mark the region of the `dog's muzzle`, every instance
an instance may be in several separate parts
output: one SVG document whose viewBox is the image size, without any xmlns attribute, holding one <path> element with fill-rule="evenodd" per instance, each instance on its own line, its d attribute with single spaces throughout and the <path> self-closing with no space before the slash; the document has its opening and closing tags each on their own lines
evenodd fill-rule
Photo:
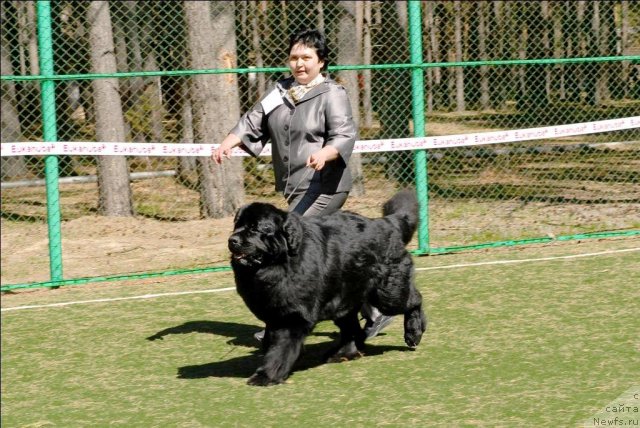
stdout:
<svg viewBox="0 0 640 428">
<path fill-rule="evenodd" d="M 246 257 L 246 255 L 243 250 L 242 245 L 242 239 L 237 235 L 231 235 L 228 240 L 228 248 L 232 254 L 233 259 L 240 260 Z"/>
<path fill-rule="evenodd" d="M 232 262 L 245 266 L 259 266 L 262 262 L 262 257 L 260 252 L 255 249 L 252 245 L 248 245 L 246 241 L 238 234 L 233 234 L 228 240 L 228 247 L 232 255 Z"/>
</svg>

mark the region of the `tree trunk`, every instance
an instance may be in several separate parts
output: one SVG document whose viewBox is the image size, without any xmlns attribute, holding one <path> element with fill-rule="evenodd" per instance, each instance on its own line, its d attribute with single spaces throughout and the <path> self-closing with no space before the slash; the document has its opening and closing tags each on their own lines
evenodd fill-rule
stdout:
<svg viewBox="0 0 640 428">
<path fill-rule="evenodd" d="M 494 19 L 494 31 L 489 33 L 492 37 L 491 49 L 494 53 L 494 58 L 503 59 L 508 57 L 507 51 L 508 41 L 507 27 L 509 18 L 510 6 L 507 2 L 500 1 L 496 1 L 492 3 Z M 509 89 L 511 76 L 508 68 L 504 67 L 494 67 L 492 71 L 492 78 L 490 88 L 492 88 L 493 94 L 492 98 L 494 108 L 503 109 L 509 96 Z"/>
<path fill-rule="evenodd" d="M 234 4 L 230 2 L 214 2 L 184 1 L 184 7 L 192 69 L 235 68 L 236 48 L 234 22 Z M 220 143 L 234 125 L 240 114 L 236 74 L 229 73 L 221 75 L 198 75 L 192 77 L 191 99 L 193 108 L 195 139 L 201 142 Z M 200 213 L 203 218 L 221 218 L 232 214 L 243 202 L 244 196 L 242 160 L 234 158 L 217 167 L 208 157 L 198 157 L 197 166 L 200 191 Z"/>
<path fill-rule="evenodd" d="M 143 56 L 140 38 L 143 37 L 139 27 L 137 18 L 149 5 L 138 4 L 136 1 L 128 0 L 123 2 L 128 11 L 125 25 L 124 32 L 128 41 L 129 50 L 128 57 L 131 63 L 127 68 L 136 71 L 141 71 L 143 68 Z M 144 87 L 143 77 L 135 77 L 130 79 L 125 79 L 130 87 L 131 99 L 128 101 L 131 106 L 135 105 L 140 97 Z"/>
<path fill-rule="evenodd" d="M 381 127 L 379 138 L 404 138 L 410 136 L 411 125 L 411 73 L 407 70 L 394 70 L 377 74 L 374 83 L 376 96 L 374 100 Z M 408 35 L 408 30 L 401 7 L 407 8 L 407 1 L 400 2 L 380 2 L 379 7 L 381 16 L 380 31 L 374 32 L 375 38 L 372 43 L 376 47 L 375 52 L 374 62 L 388 61 L 392 59 L 402 62 L 409 62 Z M 389 153 L 386 165 L 386 174 L 403 184 L 413 183 L 413 159 L 411 151 Z"/>
<path fill-rule="evenodd" d="M 621 55 L 625 56 L 629 55 L 630 42 L 629 31 L 629 4 L 628 0 L 622 0 L 621 5 L 621 31 L 620 35 L 621 51 Z M 621 77 L 623 88 L 623 97 L 626 98 L 629 96 L 630 82 L 630 61 L 622 61 Z"/>
<path fill-rule="evenodd" d="M 39 56 L 37 42 L 37 32 L 35 2 L 17 1 L 12 1 L 16 11 L 17 20 L 19 68 L 19 74 L 25 76 L 30 75 L 35 76 L 40 74 L 39 63 Z M 39 126 L 40 116 L 31 114 L 32 111 L 38 111 L 41 97 L 41 90 L 39 81 L 26 81 L 20 83 L 21 89 L 17 95 L 18 97 L 16 107 L 21 118 L 21 126 L 25 129 L 30 129 L 35 126 Z M 8 36 L 6 25 L 2 30 L 3 35 Z M 2 17 L 2 23 L 6 22 L 5 17 Z M 3 14 L 6 8 L 2 6 Z M 11 48 L 8 44 L 6 47 Z"/>
<path fill-rule="evenodd" d="M 602 45 L 602 37 L 601 10 L 599 3 L 593 3 L 592 28 L 593 36 L 595 40 L 594 50 L 595 56 L 601 55 Z M 604 68 L 601 63 L 596 67 L 598 71 L 594 77 L 595 81 L 594 92 L 594 101 L 596 105 L 600 105 L 604 98 L 601 75 L 603 74 Z"/>
<path fill-rule="evenodd" d="M 605 56 L 609 51 L 608 46 L 610 34 L 609 31 L 609 23 L 613 12 L 611 3 L 601 2 L 589 2 L 587 6 L 591 9 L 591 24 L 589 29 L 590 33 L 590 43 L 588 43 L 588 55 L 593 56 Z M 588 100 L 591 104 L 600 105 L 607 101 L 610 95 L 608 85 L 609 65 L 604 63 L 588 64 L 588 70 L 585 77 Z"/>
<path fill-rule="evenodd" d="M 162 98 L 161 76 L 148 77 L 143 79 L 140 95 L 142 99 L 145 122 L 145 131 L 149 133 L 145 136 L 153 142 L 158 142 L 162 141 L 163 127 L 162 121 L 165 113 Z M 151 42 L 156 36 L 154 35 L 153 22 L 157 17 L 159 2 L 149 2 L 143 5 L 146 15 L 139 26 L 134 28 L 139 31 L 139 35 L 132 35 L 132 38 L 138 39 L 137 54 L 136 62 L 140 61 L 140 65 L 137 64 L 137 70 L 150 71 L 155 71 L 159 70 L 156 48 Z"/>
<path fill-rule="evenodd" d="M 549 29 L 550 15 L 551 17 L 550 5 L 548 0 L 542 0 L 540 3 L 541 8 L 542 24 L 542 46 L 541 53 L 543 54 L 542 58 L 548 58 L 551 51 L 551 37 Z M 552 100 L 551 96 L 552 78 L 552 67 L 548 66 L 544 66 L 545 78 L 545 91 L 546 103 L 550 103 Z"/>
<path fill-rule="evenodd" d="M 144 99 L 147 107 L 150 111 L 149 128 L 151 140 L 154 142 L 162 142 L 163 130 L 164 106 L 162 101 L 161 76 L 155 76 L 145 79 Z M 150 51 L 146 56 L 144 64 L 144 71 L 157 71 L 159 68 L 156 59 L 156 52 Z"/>
<path fill-rule="evenodd" d="M 463 59 L 463 14 L 461 2 L 460 0 L 454 0 L 455 27 L 455 31 L 454 35 L 455 39 L 455 60 L 460 63 Z M 456 111 L 461 112 L 466 110 L 464 87 L 464 71 L 463 67 L 456 67 L 455 70 L 456 94 Z"/>
<path fill-rule="evenodd" d="M 429 42 L 426 50 L 427 54 L 427 62 L 432 63 L 436 63 L 440 62 L 439 22 L 436 15 L 436 6 L 434 2 L 426 2 L 425 7 L 425 12 L 426 30 Z M 427 111 L 431 112 L 438 107 L 438 100 L 436 95 L 442 79 L 440 67 L 426 68 L 427 92 Z"/>
<path fill-rule="evenodd" d="M 399 25 L 408 32 L 408 7 L 407 0 L 395 0 L 396 11 L 398 18 Z"/>
<path fill-rule="evenodd" d="M 317 17 L 316 15 L 317 23 L 317 29 L 324 33 L 325 31 L 325 24 L 324 13 L 323 0 L 316 0 L 316 5 Z"/>
<path fill-rule="evenodd" d="M 564 11 L 564 5 L 560 4 L 554 5 L 553 14 L 553 40 L 552 44 L 553 48 L 553 58 L 558 59 L 565 57 L 569 57 L 565 50 L 566 42 L 565 44 L 562 23 Z M 553 67 L 555 71 L 555 76 L 559 79 L 557 84 L 558 96 L 559 99 L 564 101 L 566 98 L 565 73 L 565 67 L 561 63 Z"/>
<path fill-rule="evenodd" d="M 593 42 L 591 36 L 589 18 L 588 20 L 587 11 L 589 4 L 588 0 L 579 0 L 576 5 L 577 9 L 578 37 L 578 43 L 577 48 L 579 57 L 586 57 L 591 56 L 590 47 Z M 583 102 L 583 92 L 588 93 L 589 82 L 588 80 L 593 71 L 592 69 L 592 65 L 587 63 L 577 65 L 578 72 L 576 73 L 578 82 L 577 88 L 579 92 L 576 101 Z"/>
<path fill-rule="evenodd" d="M 367 1 L 362 3 L 364 19 L 363 30 L 363 63 L 367 65 L 371 64 L 372 56 L 372 38 L 371 33 L 372 19 L 371 2 Z M 370 69 L 366 69 L 362 71 L 363 87 L 363 99 L 364 127 L 371 128 L 373 123 L 373 112 L 371 90 L 372 73 Z"/>
<path fill-rule="evenodd" d="M 362 4 L 357 1 L 344 1 L 340 3 L 344 9 L 340 14 L 338 26 L 337 43 L 337 64 L 342 65 L 353 65 L 360 64 L 362 61 L 360 37 L 357 33 L 357 28 L 361 27 L 356 23 L 362 16 Z M 345 87 L 351 102 L 353 117 L 357 129 L 359 129 L 360 118 L 359 109 L 360 102 L 357 71 L 339 71 L 338 78 Z M 353 177 L 353 186 L 351 192 L 351 196 L 361 196 L 365 193 L 364 184 L 364 180 L 361 157 L 359 154 L 352 154 L 348 165 Z"/>
<path fill-rule="evenodd" d="M 116 59 L 119 72 L 140 71 L 142 70 L 140 55 L 141 50 L 139 41 L 140 33 L 137 22 L 139 11 L 134 0 L 125 0 L 118 3 L 120 9 L 124 11 L 117 14 L 113 12 L 114 20 L 114 35 L 116 47 Z M 138 77 L 121 79 L 119 83 L 122 96 L 123 109 L 125 112 L 125 124 L 127 132 L 135 142 L 137 141 L 138 133 L 132 130 L 130 120 L 131 108 L 136 105 L 137 98 L 136 94 L 141 86 L 142 79 Z"/>
<path fill-rule="evenodd" d="M 601 5 L 601 30 L 599 36 L 599 51 L 598 55 L 603 57 L 616 55 L 616 44 L 617 40 L 615 19 L 614 6 L 613 2 L 603 2 Z M 601 63 L 600 67 L 601 71 L 599 74 L 597 85 L 601 95 L 601 103 L 608 103 L 611 99 L 611 92 L 610 83 L 614 68 L 621 65 L 618 63 Z M 620 81 L 616 79 L 615 82 L 617 85 Z"/>
<path fill-rule="evenodd" d="M 525 66 L 523 73 L 524 81 L 520 96 L 518 100 L 518 109 L 539 119 L 548 112 L 549 101 L 546 95 L 546 80 L 544 71 L 548 66 L 543 69 L 538 66 Z M 532 3 L 523 5 L 525 18 L 526 37 L 523 41 L 524 56 L 528 59 L 539 59 L 547 56 L 544 43 L 545 25 L 546 27 L 541 3 Z"/>
<path fill-rule="evenodd" d="M 120 82 L 122 91 L 125 95 L 124 103 L 126 107 L 125 124 L 127 133 L 133 141 L 143 143 L 148 141 L 161 142 L 162 129 L 163 105 L 157 101 L 161 96 L 155 86 L 161 77 L 152 77 L 144 79 L 140 77 L 130 79 L 125 79 Z M 154 71 L 158 69 L 155 59 L 155 52 L 151 47 L 144 44 L 153 38 L 151 26 L 148 22 L 152 20 L 157 3 L 151 2 L 143 3 L 131 0 L 122 2 L 123 8 L 126 12 L 118 39 L 125 39 L 128 43 L 124 61 L 118 60 L 119 71 Z M 136 156 L 136 165 L 141 164 L 150 167 L 151 161 L 148 156 Z"/>
<path fill-rule="evenodd" d="M 115 18 L 119 15 L 114 13 L 113 28 L 115 48 L 116 64 L 118 72 L 129 72 L 130 70 L 128 62 L 129 50 L 129 42 L 127 39 L 127 32 L 132 24 L 131 23 L 135 14 L 135 10 L 131 10 L 126 15 L 124 21 Z M 125 98 L 125 103 L 129 96 L 130 88 L 130 79 L 121 79 L 120 84 L 120 90 Z M 130 1 L 126 1 L 122 4 L 130 5 Z"/>
<path fill-rule="evenodd" d="M 103 156 L 98 159 L 99 213 L 108 216 L 133 216 L 132 196 L 126 156 Z M 113 78 L 95 79 L 92 83 L 94 95 L 96 119 L 96 136 L 98 141 L 121 142 L 125 140 L 125 127 L 120 96 L 118 79 Z M 109 5 L 107 1 L 91 1 L 88 6 L 87 13 L 92 69 L 92 73 L 113 73 L 117 71 L 111 20 L 109 12 Z"/>
<path fill-rule="evenodd" d="M 410 136 L 411 104 L 411 73 L 405 70 L 393 71 L 382 73 L 376 76 L 376 91 L 378 95 L 377 110 L 381 126 L 381 138 L 404 138 Z M 375 33 L 376 37 L 372 45 L 379 47 L 376 51 L 380 59 L 376 58 L 374 62 L 390 60 L 389 51 L 400 62 L 409 62 L 408 35 L 408 28 L 402 26 L 403 22 L 402 17 L 398 14 L 399 6 L 397 2 L 380 2 L 379 6 L 381 14 L 380 26 L 381 30 Z M 386 31 L 385 28 L 393 28 L 395 32 Z M 400 3 L 406 7 L 406 0 Z"/>
<path fill-rule="evenodd" d="M 37 29 L 36 20 L 35 2 L 14 1 L 14 5 L 18 16 L 18 37 L 20 56 L 20 73 L 23 75 L 31 74 L 32 75 L 39 75 L 39 60 L 36 29 Z M 28 55 L 28 68 L 27 65 L 27 57 Z M 25 56 L 25 50 L 28 52 Z"/>
<path fill-rule="evenodd" d="M 600 52 L 600 28 L 601 24 L 600 11 L 600 2 L 588 2 L 586 7 L 591 13 L 590 27 L 585 21 L 586 37 L 588 41 L 586 47 L 587 55 L 597 57 Z M 585 89 L 587 93 L 587 101 L 593 105 L 599 105 L 602 100 L 601 88 L 599 84 L 599 76 L 602 71 L 601 63 L 588 63 L 585 75 Z"/>
<path fill-rule="evenodd" d="M 489 58 L 487 51 L 488 21 L 488 5 L 484 2 L 477 2 L 478 24 L 478 41 L 479 59 L 486 62 Z M 480 106 L 482 110 L 490 109 L 490 102 L 488 70 L 488 66 L 482 65 L 480 68 Z"/>
<path fill-rule="evenodd" d="M 193 144 L 195 141 L 194 137 L 193 120 L 192 105 L 190 96 L 189 81 L 187 80 L 182 80 L 181 101 L 182 109 L 181 113 L 182 131 L 182 144 Z M 186 186 L 186 187 L 196 189 L 197 187 L 191 178 L 191 174 L 195 171 L 196 167 L 195 158 L 182 156 L 178 158 L 178 165 L 176 177 L 179 183 Z"/>
<path fill-rule="evenodd" d="M 9 142 L 21 142 L 22 136 L 17 108 L 15 85 L 13 81 L 2 81 L 1 86 L 1 97 L 0 108 L 1 112 L 0 123 L 0 138 L 2 143 Z M 24 157 L 22 156 L 1 157 L 0 170 L 1 181 L 16 179 L 25 177 L 27 172 Z M 13 75 L 13 68 L 10 59 L 8 42 L 3 31 L 0 43 L 0 55 L 2 74 Z M 3 6 L 2 11 L 2 21 L 5 22 L 5 10 Z"/>
<path fill-rule="evenodd" d="M 255 66 L 259 68 L 264 68 L 264 62 L 262 46 L 261 42 L 262 38 L 261 30 L 264 24 L 267 5 L 265 1 L 261 1 L 259 2 L 249 2 L 248 6 L 250 11 L 251 19 L 251 28 L 252 48 L 255 55 Z M 256 82 L 252 86 L 250 81 L 250 87 L 255 87 L 255 91 L 250 98 L 250 103 L 255 103 L 266 92 L 266 80 L 265 73 L 256 73 Z"/>
<path fill-rule="evenodd" d="M 129 46 L 133 48 L 136 44 L 138 40 L 132 40 L 130 32 L 136 36 L 133 37 L 138 38 L 138 31 L 131 28 L 135 26 L 135 18 L 136 14 L 134 1 L 128 0 L 121 3 L 129 9 L 123 20 L 116 19 L 120 15 L 114 12 L 113 28 L 115 48 L 116 66 L 118 72 L 131 72 L 128 59 L 130 52 Z M 125 121 L 125 135 L 130 136 L 134 141 L 147 142 L 143 140 L 136 139 L 140 134 L 131 125 L 128 113 L 132 105 L 135 105 L 132 88 L 132 81 L 136 79 L 119 79 L 119 91 L 121 94 L 121 103 L 124 103 L 123 110 Z M 133 70 L 138 71 L 142 70 L 134 65 Z"/>
<path fill-rule="evenodd" d="M 523 60 L 527 59 L 528 31 L 528 27 L 521 23 L 518 41 L 518 58 Z M 527 66 L 522 65 L 518 67 L 518 88 L 517 97 L 519 102 L 525 95 L 527 91 L 526 80 Z M 521 10 L 515 12 L 517 17 L 520 13 L 520 17 L 525 14 L 524 9 L 527 6 L 523 4 L 516 4 L 513 6 Z"/>
</svg>

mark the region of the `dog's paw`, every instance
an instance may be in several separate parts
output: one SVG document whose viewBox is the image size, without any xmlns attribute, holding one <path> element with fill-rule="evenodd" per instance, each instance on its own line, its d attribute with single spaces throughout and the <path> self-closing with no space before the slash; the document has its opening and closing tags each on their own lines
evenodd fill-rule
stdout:
<svg viewBox="0 0 640 428">
<path fill-rule="evenodd" d="M 258 386 L 269 386 L 276 385 L 282 383 L 282 381 L 278 381 L 271 379 L 261 372 L 255 372 L 247 381 L 247 385 Z"/>
<path fill-rule="evenodd" d="M 405 342 L 409 348 L 414 349 L 420 344 L 424 331 L 420 329 L 413 329 L 411 330 L 405 330 L 404 338 Z"/>
<path fill-rule="evenodd" d="M 423 332 L 419 330 L 411 330 L 409 331 L 405 331 L 404 338 L 406 344 L 409 348 L 413 349 L 417 347 L 420 343 L 423 335 Z"/>
<path fill-rule="evenodd" d="M 405 332 L 404 336 L 405 342 L 412 349 L 418 346 L 426 329 L 427 321 L 425 314 L 420 310 L 418 310 L 409 315 L 405 315 L 405 323 L 404 328 Z"/>
<path fill-rule="evenodd" d="M 357 352 L 351 353 L 350 354 L 338 353 L 328 357 L 327 359 L 327 363 L 339 363 L 357 359 L 363 357 L 364 355 L 362 352 L 358 351 Z"/>
<path fill-rule="evenodd" d="M 409 348 L 414 349 L 418 346 L 421 340 L 421 336 L 415 336 L 406 334 L 405 337 L 405 342 Z"/>
</svg>

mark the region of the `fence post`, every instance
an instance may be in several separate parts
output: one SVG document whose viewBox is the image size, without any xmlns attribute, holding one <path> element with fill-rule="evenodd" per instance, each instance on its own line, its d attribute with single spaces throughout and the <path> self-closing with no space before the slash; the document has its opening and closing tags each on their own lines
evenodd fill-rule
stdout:
<svg viewBox="0 0 640 428">
<path fill-rule="evenodd" d="M 61 222 L 58 181 L 59 175 L 58 160 L 57 156 L 46 156 L 45 161 L 45 175 L 47 202 L 47 218 L 49 245 L 50 277 L 52 281 L 63 280 L 62 263 L 61 236 Z M 37 27 L 40 73 L 46 76 L 54 75 L 51 18 L 51 4 L 49 0 L 38 0 L 37 5 Z M 42 80 L 41 85 L 41 95 L 43 122 L 43 142 L 57 142 L 56 106 L 55 101 L 55 82 L 51 80 Z"/>
<path fill-rule="evenodd" d="M 423 61 L 422 48 L 422 24 L 420 0 L 408 0 L 410 62 L 414 65 L 412 69 L 412 113 L 414 133 L 414 137 L 425 137 L 424 85 L 424 72 L 422 68 L 416 65 L 421 65 Z M 429 253 L 429 225 L 428 192 L 427 155 L 425 150 L 414 151 L 415 181 L 419 207 L 418 243 L 420 253 Z"/>
</svg>

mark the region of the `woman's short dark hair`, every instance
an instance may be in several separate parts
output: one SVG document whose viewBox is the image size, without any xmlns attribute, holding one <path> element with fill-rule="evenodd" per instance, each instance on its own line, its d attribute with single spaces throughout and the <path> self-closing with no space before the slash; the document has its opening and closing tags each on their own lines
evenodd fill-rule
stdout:
<svg viewBox="0 0 640 428">
<path fill-rule="evenodd" d="M 322 32 L 316 29 L 302 29 L 293 34 L 290 38 L 289 49 L 289 54 L 293 46 L 299 43 L 307 47 L 315 49 L 318 56 L 319 60 L 324 62 L 322 70 L 326 70 L 328 63 L 329 50 L 326 41 L 326 39 Z"/>
</svg>

